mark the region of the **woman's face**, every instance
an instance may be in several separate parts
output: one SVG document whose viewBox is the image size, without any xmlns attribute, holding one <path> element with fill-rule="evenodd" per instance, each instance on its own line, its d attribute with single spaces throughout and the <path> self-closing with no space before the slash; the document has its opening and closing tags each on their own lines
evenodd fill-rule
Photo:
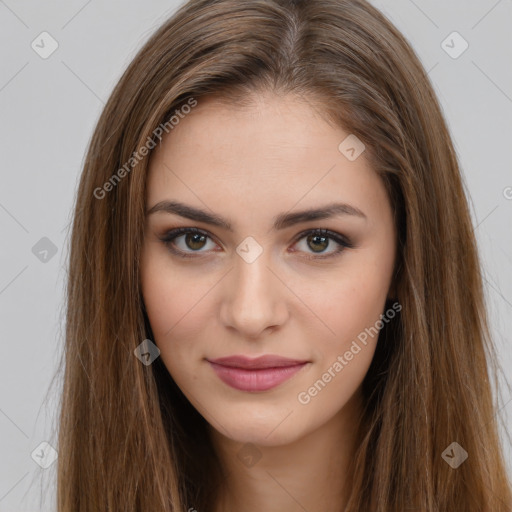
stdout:
<svg viewBox="0 0 512 512">
<path fill-rule="evenodd" d="M 142 289 L 147 313 L 162 360 L 178 386 L 209 424 L 230 439 L 270 446 L 292 442 L 338 417 L 351 397 L 356 396 L 372 359 L 391 282 L 395 258 L 395 229 L 385 188 L 376 173 L 368 166 L 363 149 L 351 135 L 326 123 L 309 104 L 293 97 L 255 96 L 253 107 L 229 107 L 211 98 L 201 101 L 177 124 L 152 155 L 148 178 L 147 221 L 141 266 Z M 210 363 L 216 359 L 237 356 L 253 359 L 265 355 L 287 358 L 294 362 L 269 362 L 266 366 L 284 365 L 279 369 L 247 369 Z M 173 241 L 168 234 L 176 228 L 195 228 L 196 233 L 179 233 Z"/>
</svg>

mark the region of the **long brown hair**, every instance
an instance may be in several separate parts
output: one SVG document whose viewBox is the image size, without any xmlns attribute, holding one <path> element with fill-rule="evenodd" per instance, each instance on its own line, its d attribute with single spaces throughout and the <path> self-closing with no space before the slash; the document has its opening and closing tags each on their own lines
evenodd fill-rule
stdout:
<svg viewBox="0 0 512 512">
<path fill-rule="evenodd" d="M 212 511 L 223 476 L 202 418 L 177 387 L 159 358 L 147 367 L 134 356 L 134 348 L 152 336 L 140 289 L 139 260 L 144 234 L 146 176 L 150 155 L 140 158 L 140 148 L 158 142 L 159 125 L 173 137 L 169 118 L 181 106 L 213 94 L 230 102 L 247 101 L 253 92 L 268 90 L 278 94 L 295 94 L 310 101 L 329 121 L 361 139 L 367 147 L 365 154 L 387 188 L 398 232 L 398 254 L 393 288 L 402 308 L 399 316 L 381 331 L 375 356 L 364 382 L 364 422 L 352 467 L 353 480 L 346 512 L 434 511 L 503 512 L 512 510 L 511 490 L 500 448 L 491 378 L 497 369 L 484 298 L 481 268 L 464 186 L 450 135 L 427 75 L 409 44 L 384 15 L 363 0 L 194 0 L 185 4 L 155 32 L 130 64 L 108 100 L 90 142 L 77 194 L 70 246 L 63 390 L 59 429 L 58 512 L 126 511 Z M 441 455 L 455 441 L 469 454 L 467 460 L 454 470 Z"/>
</svg>

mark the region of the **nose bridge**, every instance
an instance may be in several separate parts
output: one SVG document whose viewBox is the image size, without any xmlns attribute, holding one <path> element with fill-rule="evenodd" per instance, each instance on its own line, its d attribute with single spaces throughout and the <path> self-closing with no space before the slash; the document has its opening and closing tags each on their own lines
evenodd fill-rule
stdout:
<svg viewBox="0 0 512 512">
<path fill-rule="evenodd" d="M 236 289 L 241 295 L 256 299 L 261 293 L 268 293 L 268 287 L 272 284 L 269 282 L 272 274 L 268 269 L 270 262 L 266 252 L 258 256 L 252 261 L 240 257 L 236 263 L 235 276 L 237 283 Z"/>
<path fill-rule="evenodd" d="M 271 286 L 270 278 L 273 277 L 268 267 L 271 265 L 271 253 L 268 247 L 264 248 L 254 237 L 248 236 L 236 247 L 235 268 L 234 277 L 237 281 L 237 293 L 239 292 L 242 297 L 255 298 L 261 293 L 265 293 L 265 289 Z"/>
<path fill-rule="evenodd" d="M 249 336 L 255 336 L 268 327 L 278 324 L 283 320 L 281 314 L 286 308 L 280 303 L 283 299 L 280 289 L 282 285 L 269 268 L 271 263 L 268 251 L 263 251 L 258 254 L 254 254 L 255 247 L 249 243 L 248 247 L 241 243 L 237 250 L 238 254 L 234 263 L 234 268 L 230 275 L 228 288 L 223 301 L 223 321 L 229 325 Z"/>
</svg>

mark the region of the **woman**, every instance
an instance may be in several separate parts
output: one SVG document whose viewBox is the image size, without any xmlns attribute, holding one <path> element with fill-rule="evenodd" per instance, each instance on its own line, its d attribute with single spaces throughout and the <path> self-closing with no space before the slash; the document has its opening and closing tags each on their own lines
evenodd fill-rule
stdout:
<svg viewBox="0 0 512 512">
<path fill-rule="evenodd" d="M 431 85 L 413 50 L 387 19 L 367 2 L 342 0 L 294 1 L 195 0 L 186 4 L 152 36 L 127 69 L 109 99 L 92 138 L 78 190 L 70 253 L 64 392 L 59 433 L 58 510 L 267 511 L 511 511 L 512 498 L 499 443 L 487 363 L 494 358 L 483 297 L 480 265 L 462 180 L 453 145 Z"/>
</svg>

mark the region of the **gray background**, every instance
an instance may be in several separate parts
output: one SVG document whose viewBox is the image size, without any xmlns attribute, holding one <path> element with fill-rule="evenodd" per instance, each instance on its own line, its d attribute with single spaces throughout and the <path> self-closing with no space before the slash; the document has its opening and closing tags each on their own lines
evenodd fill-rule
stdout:
<svg viewBox="0 0 512 512">
<path fill-rule="evenodd" d="M 1 153 L 0 224 L 1 228 L 0 279 L 1 344 L 0 371 L 0 512 L 54 509 L 53 483 L 56 464 L 43 470 L 30 456 L 43 440 L 56 446 L 51 427 L 56 418 L 58 395 L 50 385 L 62 347 L 63 317 L 63 294 L 67 255 L 67 229 L 84 153 L 102 107 L 123 70 L 149 36 L 176 8 L 179 2 L 158 0 L 144 1 L 56 0 L 47 2 L 0 0 L 1 67 L 0 71 Z M 503 370 L 500 405 L 506 431 L 511 431 L 512 394 L 505 381 L 511 382 L 512 362 L 510 335 L 512 328 L 512 180 L 511 163 L 512 75 L 511 0 L 455 0 L 449 1 L 377 0 L 372 2 L 386 13 L 412 44 L 431 77 L 451 130 L 469 193 L 475 230 L 485 267 L 486 290 L 493 330 Z M 469 43 L 469 48 L 456 59 L 447 54 L 441 43 L 455 30 Z M 30 45 L 45 30 L 58 42 L 58 49 L 45 60 Z M 447 38 L 452 52 L 462 48 L 458 39 Z M 48 237 L 57 254 L 40 252 L 49 244 L 41 238 Z M 505 437 L 505 449 L 509 467 L 512 463 L 510 444 Z"/>
</svg>

